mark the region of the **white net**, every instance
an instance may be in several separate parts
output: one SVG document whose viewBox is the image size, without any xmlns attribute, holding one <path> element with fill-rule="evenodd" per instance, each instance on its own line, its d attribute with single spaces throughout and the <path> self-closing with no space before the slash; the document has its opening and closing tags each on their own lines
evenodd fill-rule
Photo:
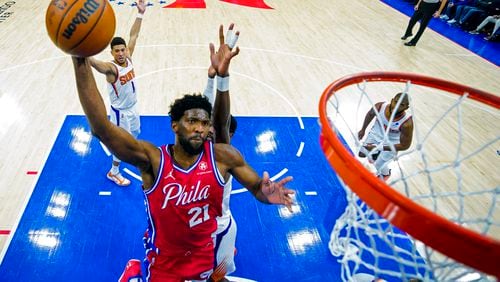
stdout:
<svg viewBox="0 0 500 282">
<path fill-rule="evenodd" d="M 466 92 L 461 96 L 428 87 L 393 82 L 364 82 L 343 88 L 330 98 L 326 109 L 334 131 L 344 139 L 346 146 L 355 156 L 366 143 L 365 139 L 359 140 L 358 134 L 366 114 L 378 102 L 389 102 L 398 91 L 409 97 L 410 107 L 406 112 L 411 113 L 414 127 L 412 145 L 408 150 L 397 152 L 393 160 L 387 162 L 391 175 L 386 181 L 392 188 L 438 215 L 483 235 L 500 240 L 500 209 L 499 204 L 500 184 L 500 158 L 498 149 L 500 144 L 500 112 L 494 108 L 469 99 Z M 332 254 L 342 263 L 342 280 L 347 281 L 365 281 L 359 277 L 370 277 L 390 281 L 486 281 L 495 281 L 494 277 L 483 274 L 443 255 L 409 236 L 372 210 L 344 184 L 348 202 L 345 212 L 336 222 L 332 232 L 329 246 Z M 375 168 L 369 154 L 368 158 L 357 158 L 368 170 L 380 175 L 380 168 Z M 395 143 L 389 140 L 387 128 L 377 148 L 381 149 L 382 144 L 388 145 L 394 153 Z M 393 114 L 388 117 L 389 126 L 397 120 Z M 366 132 L 382 117 L 376 116 Z"/>
</svg>

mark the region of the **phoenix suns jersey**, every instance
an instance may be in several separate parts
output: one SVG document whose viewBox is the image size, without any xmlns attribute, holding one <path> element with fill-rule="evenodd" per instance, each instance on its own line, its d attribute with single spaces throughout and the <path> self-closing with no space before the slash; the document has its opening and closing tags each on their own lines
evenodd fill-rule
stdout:
<svg viewBox="0 0 500 282">
<path fill-rule="evenodd" d="M 107 83 L 108 87 L 108 92 L 110 99 L 111 106 L 116 109 L 121 110 L 128 109 L 132 107 L 136 104 L 137 100 L 135 78 L 135 74 L 132 62 L 127 58 L 125 67 L 120 66 L 114 62 L 111 62 L 117 70 L 118 75 L 117 76 L 114 83 Z"/>
</svg>

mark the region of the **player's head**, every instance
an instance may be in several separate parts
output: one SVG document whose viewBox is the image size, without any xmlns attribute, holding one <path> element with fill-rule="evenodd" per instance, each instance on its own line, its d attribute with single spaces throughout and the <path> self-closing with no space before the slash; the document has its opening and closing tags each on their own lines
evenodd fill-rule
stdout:
<svg viewBox="0 0 500 282">
<path fill-rule="evenodd" d="M 399 92 L 401 93 L 397 93 L 391 101 L 391 111 L 396 111 L 396 115 L 404 113 L 409 107 L 409 100 L 408 95 L 407 93 Z M 396 107 L 399 102 L 399 106 L 397 109 Z"/>
<path fill-rule="evenodd" d="M 211 115 L 212 107 L 209 101 L 206 97 L 199 94 L 187 94 L 181 98 L 177 99 L 171 104 L 169 114 L 171 118 L 172 127 L 177 137 L 176 139 L 188 154 L 197 155 L 203 150 L 203 144 L 207 137 L 211 124 Z"/>
<path fill-rule="evenodd" d="M 111 42 L 110 45 L 111 49 L 111 53 L 115 61 L 120 65 L 126 63 L 127 51 L 128 53 L 126 43 L 124 39 L 120 37 L 114 37 Z"/>
</svg>

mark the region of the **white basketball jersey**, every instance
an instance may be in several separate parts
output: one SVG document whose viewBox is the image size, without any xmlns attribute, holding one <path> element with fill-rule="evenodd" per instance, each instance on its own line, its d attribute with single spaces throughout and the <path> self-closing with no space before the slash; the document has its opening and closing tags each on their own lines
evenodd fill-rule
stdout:
<svg viewBox="0 0 500 282">
<path fill-rule="evenodd" d="M 232 181 L 233 177 L 231 174 L 224 187 L 222 205 L 222 216 L 218 217 L 217 218 L 217 230 L 216 232 L 217 234 L 225 230 L 229 224 L 231 215 L 231 213 L 229 205 L 232 188 Z"/>
<path fill-rule="evenodd" d="M 135 76 L 133 65 L 131 61 L 127 57 L 125 68 L 113 62 L 112 63 L 118 71 L 118 75 L 114 83 L 108 83 L 108 91 L 110 99 L 111 105 L 113 108 L 120 110 L 128 109 L 135 105 L 137 101 L 136 91 Z"/>
<path fill-rule="evenodd" d="M 376 115 L 375 122 L 369 133 L 375 140 L 382 141 L 384 137 L 385 131 L 389 128 L 388 134 L 388 138 L 389 142 L 385 142 L 384 141 L 384 145 L 389 143 L 396 144 L 400 144 L 401 127 L 407 120 L 411 118 L 411 115 L 405 112 L 404 116 L 396 120 L 389 124 L 389 120 L 386 118 L 385 113 L 386 108 L 391 104 L 388 103 L 383 103 L 378 113 L 379 119 Z"/>
</svg>

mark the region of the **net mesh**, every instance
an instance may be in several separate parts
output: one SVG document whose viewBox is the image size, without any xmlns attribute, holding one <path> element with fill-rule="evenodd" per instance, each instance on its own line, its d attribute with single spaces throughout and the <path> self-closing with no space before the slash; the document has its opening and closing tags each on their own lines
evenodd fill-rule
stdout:
<svg viewBox="0 0 500 282">
<path fill-rule="evenodd" d="M 500 211 L 499 207 L 500 181 L 498 172 L 500 136 L 499 127 L 500 115 L 498 110 L 470 99 L 467 92 L 457 96 L 431 87 L 425 87 L 407 82 L 403 84 L 394 82 L 375 83 L 364 82 L 344 87 L 328 99 L 327 112 L 331 127 L 343 140 L 347 149 L 356 156 L 365 142 L 357 137 L 367 112 L 375 107 L 375 102 L 390 101 L 396 93 L 402 92 L 410 98 L 410 108 L 406 111 L 411 113 L 414 125 L 413 141 L 409 150 L 399 152 L 390 163 L 391 175 L 386 183 L 393 189 L 435 213 L 457 224 L 496 240 L 500 240 Z M 342 280 L 347 281 L 361 281 L 359 274 L 369 274 L 373 277 L 391 281 L 411 280 L 434 281 L 495 281 L 494 277 L 481 273 L 445 256 L 416 240 L 392 225 L 369 207 L 344 184 L 348 202 L 346 209 L 333 228 L 329 245 L 332 255 L 338 257 L 342 265 Z M 370 172 L 378 173 L 371 162 L 372 155 L 362 159 L 356 157 Z M 378 147 L 379 151 L 382 143 L 389 145 L 393 151 L 395 145 L 388 140 L 388 129 Z M 395 116 L 390 116 L 389 123 L 393 122 Z M 382 117 L 376 116 L 372 124 Z"/>
</svg>

